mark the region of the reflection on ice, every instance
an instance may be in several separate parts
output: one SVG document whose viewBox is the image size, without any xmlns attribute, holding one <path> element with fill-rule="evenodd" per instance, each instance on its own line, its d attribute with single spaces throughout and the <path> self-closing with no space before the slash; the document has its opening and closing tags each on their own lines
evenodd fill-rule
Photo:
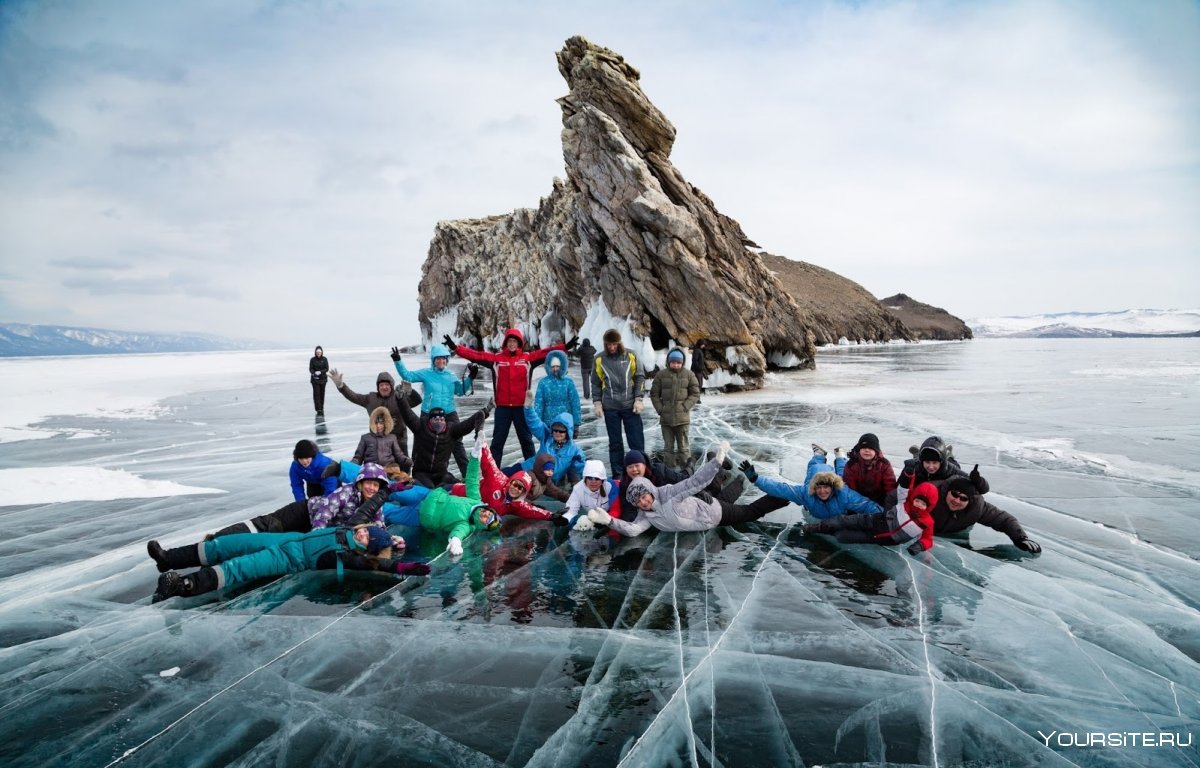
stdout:
<svg viewBox="0 0 1200 768">
<path fill-rule="evenodd" d="M 966 463 L 980 462 L 993 486 L 993 503 L 1015 514 L 1046 550 L 1029 558 L 994 530 L 975 530 L 915 558 L 898 549 L 799 536 L 802 511 L 793 505 L 738 529 L 620 538 L 555 529 L 540 521 L 509 520 L 498 535 L 471 537 L 460 560 L 444 556 L 445 541 L 401 528 L 413 553 L 433 560 L 432 574 L 399 581 L 383 574 L 308 572 L 203 597 L 148 604 L 156 573 L 143 545 L 152 536 L 174 545 L 287 500 L 286 466 L 295 439 L 314 434 L 306 380 L 246 386 L 234 404 L 219 393 L 192 392 L 164 402 L 176 419 L 95 423 L 112 436 L 101 440 L 44 440 L 0 445 L 6 467 L 95 466 L 224 494 L 29 504 L 0 510 L 0 760 L 6 765 L 725 765 L 908 764 L 937 765 L 1197 765 L 1200 705 L 1200 541 L 1193 520 L 1200 489 L 1190 474 L 1200 447 L 1186 423 L 1189 401 L 1169 420 L 1152 381 L 1144 393 L 1151 413 L 1138 413 L 1127 391 L 1075 388 L 1074 397 L 1122 417 L 1106 428 L 1071 409 L 1029 404 L 1051 387 L 1022 366 L 1046 367 L 1039 349 L 1015 344 L 838 352 L 817 371 L 782 375 L 779 396 L 706 395 L 692 438 L 698 448 L 725 438 L 766 472 L 799 480 L 811 441 L 847 441 L 873 430 L 893 457 L 939 425 Z M 334 456 L 352 449 L 361 428 L 359 410 L 329 402 L 322 438 Z M 1088 733 L 1173 735 L 1190 746 L 1078 746 Z M 580 438 L 586 451 L 603 454 L 602 430 L 588 422 Z M 848 387 L 843 403 L 809 400 L 807 390 Z M 1112 456 L 1111 467 L 1086 470 L 1077 454 Z M 882 378 L 888 386 L 863 394 L 854 383 Z M 1166 483 L 1129 467 L 1158 466 Z M 1081 369 L 1079 359 L 1059 361 L 1053 372 Z M 1166 449 L 1141 431 L 1171 439 Z M 1042 445 L 1041 456 L 1012 447 Z"/>
</svg>

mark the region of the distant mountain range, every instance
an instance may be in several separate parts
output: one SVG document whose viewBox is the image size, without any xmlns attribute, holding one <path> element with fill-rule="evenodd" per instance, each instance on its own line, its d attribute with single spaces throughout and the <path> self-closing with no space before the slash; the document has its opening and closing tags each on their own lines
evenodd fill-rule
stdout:
<svg viewBox="0 0 1200 768">
<path fill-rule="evenodd" d="M 1131 309 L 1117 312 L 1085 313 L 1065 313 L 1023 316 L 989 317 L 966 320 L 976 338 L 1093 338 L 1200 337 L 1200 310 L 1175 310 Z"/>
<path fill-rule="evenodd" d="M 222 337 L 189 333 L 167 334 L 118 331 L 105 329 L 9 323 L 0 323 L 0 357 L 182 352 L 200 352 L 278 348 L 282 345 L 258 341 L 230 339 Z"/>
</svg>

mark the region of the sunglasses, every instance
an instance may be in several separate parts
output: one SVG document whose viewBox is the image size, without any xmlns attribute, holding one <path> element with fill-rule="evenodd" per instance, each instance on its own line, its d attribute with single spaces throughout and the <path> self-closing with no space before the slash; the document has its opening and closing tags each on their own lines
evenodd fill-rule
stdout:
<svg viewBox="0 0 1200 768">
<path fill-rule="evenodd" d="M 551 430 L 553 434 L 567 434 L 567 431 L 563 429 L 553 429 Z"/>
<path fill-rule="evenodd" d="M 969 501 L 970 497 L 966 494 L 962 492 L 956 491 L 950 491 L 948 495 L 953 498 L 959 501 Z"/>
<path fill-rule="evenodd" d="M 596 477 L 585 476 L 583 480 L 588 481 L 603 482 L 604 478 Z"/>
</svg>

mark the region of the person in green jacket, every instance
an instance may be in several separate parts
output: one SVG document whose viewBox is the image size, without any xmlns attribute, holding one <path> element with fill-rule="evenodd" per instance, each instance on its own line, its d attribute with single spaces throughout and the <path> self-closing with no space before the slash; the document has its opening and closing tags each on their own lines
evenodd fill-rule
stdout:
<svg viewBox="0 0 1200 768">
<path fill-rule="evenodd" d="M 434 488 L 417 501 L 411 494 L 392 494 L 390 498 L 395 508 L 388 510 L 386 517 L 389 524 L 418 525 L 423 529 L 448 536 L 447 553 L 456 557 L 463 553 L 463 540 L 476 531 L 493 530 L 499 527 L 499 518 L 489 506 L 482 501 L 480 493 L 480 461 L 484 444 L 481 436 L 476 438 L 467 467 L 465 482 L 465 496 L 455 496 L 442 487 Z"/>
<path fill-rule="evenodd" d="M 668 467 L 676 470 L 687 467 L 691 461 L 690 438 L 690 413 L 700 400 L 700 385 L 694 373 L 684 368 L 685 353 L 676 347 L 667 354 L 667 369 L 656 374 L 650 392 L 651 401 L 659 417 L 664 443 L 664 462 Z"/>
</svg>

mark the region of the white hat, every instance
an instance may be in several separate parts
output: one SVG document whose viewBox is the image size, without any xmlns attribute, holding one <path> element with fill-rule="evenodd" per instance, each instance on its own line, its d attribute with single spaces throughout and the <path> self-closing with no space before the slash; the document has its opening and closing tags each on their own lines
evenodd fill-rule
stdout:
<svg viewBox="0 0 1200 768">
<path fill-rule="evenodd" d="M 584 478 L 590 477 L 604 479 L 607 473 L 602 462 L 598 460 L 586 460 L 583 475 Z"/>
</svg>

